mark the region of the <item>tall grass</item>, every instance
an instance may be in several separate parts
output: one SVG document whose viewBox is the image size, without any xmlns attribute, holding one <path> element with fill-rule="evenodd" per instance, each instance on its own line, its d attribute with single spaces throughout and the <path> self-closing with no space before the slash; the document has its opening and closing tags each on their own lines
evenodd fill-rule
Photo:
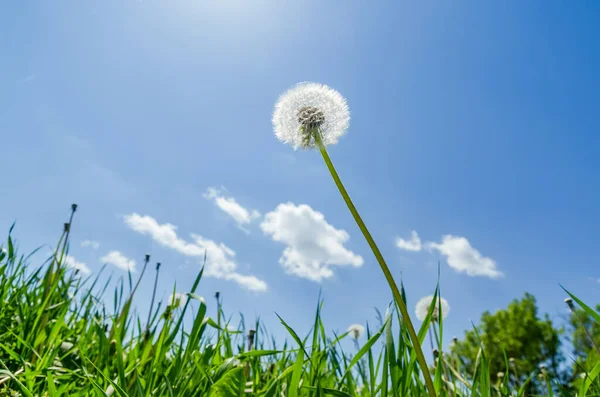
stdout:
<svg viewBox="0 0 600 397">
<path fill-rule="evenodd" d="M 154 301 L 148 316 L 140 316 L 132 307 L 132 301 L 150 258 L 146 256 L 144 270 L 137 281 L 122 282 L 108 295 L 109 281 L 100 284 L 98 275 L 86 279 L 65 264 L 76 205 L 73 209 L 53 256 L 38 267 L 29 266 L 27 257 L 19 255 L 10 233 L 5 248 L 0 255 L 0 396 L 180 396 L 290 396 L 426 396 L 424 373 L 417 364 L 417 354 L 402 316 L 394 305 L 376 328 L 367 328 L 367 340 L 353 351 L 345 351 L 340 342 L 353 334 L 327 333 L 321 313 L 322 301 L 318 302 L 311 331 L 308 335 L 298 335 L 285 321 L 287 315 L 280 317 L 281 325 L 289 334 L 289 340 L 278 345 L 261 323 L 241 324 L 238 330 L 232 332 L 219 303 L 216 319 L 209 318 L 205 301 L 195 293 L 203 277 L 200 270 L 181 307 Z M 508 390 L 509 370 L 503 382 L 492 383 L 485 351 L 481 348 L 476 371 L 472 374 L 462 372 L 455 357 L 442 347 L 443 321 L 432 321 L 433 304 L 429 313 L 416 335 L 421 345 L 431 329 L 439 352 L 430 368 L 435 393 L 440 396 L 524 396 L 525 384 L 518 390 Z M 578 395 L 594 395 L 594 379 L 600 371 L 599 364 L 581 383 Z M 548 395 L 553 395 L 552 379 L 548 379 Z M 191 324 L 183 328 L 185 315 L 192 318 Z M 400 284 L 401 301 L 406 304 L 404 289 Z M 114 303 L 107 308 L 110 294 Z M 572 296 L 583 308 L 588 307 Z"/>
</svg>

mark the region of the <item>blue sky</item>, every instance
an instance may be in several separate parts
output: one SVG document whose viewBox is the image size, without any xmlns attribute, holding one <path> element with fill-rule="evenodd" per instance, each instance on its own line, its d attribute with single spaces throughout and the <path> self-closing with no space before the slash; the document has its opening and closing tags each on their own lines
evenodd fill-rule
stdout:
<svg viewBox="0 0 600 397">
<path fill-rule="evenodd" d="M 163 297 L 177 281 L 177 291 L 188 291 L 199 267 L 198 248 L 211 247 L 219 272 L 201 282 L 199 293 L 209 299 L 220 290 L 228 313 L 243 312 L 248 319 L 257 315 L 276 327 L 275 310 L 302 333 L 309 330 L 320 288 L 325 299 L 324 314 L 328 328 L 342 330 L 352 323 L 375 322 L 374 306 L 384 310 L 391 296 L 379 268 L 342 201 L 318 153 L 295 151 L 275 140 L 271 120 L 274 103 L 282 92 L 299 81 L 314 81 L 330 85 L 347 97 L 352 117 L 349 132 L 329 151 L 346 185 L 394 273 L 403 276 L 411 308 L 421 296 L 434 292 L 438 259 L 441 263 L 442 293 L 452 308 L 446 323 L 446 336 L 459 335 L 485 310 L 495 311 L 527 291 L 536 295 L 541 310 L 558 321 L 565 312 L 559 282 L 592 304 L 600 297 L 597 232 L 599 222 L 600 82 L 600 3 L 531 1 L 411 3 L 407 2 L 153 1 L 11 2 L 0 15 L 3 61 L 0 76 L 0 131 L 4 169 L 0 198 L 0 227 L 7 230 L 16 219 L 16 234 L 24 251 L 55 242 L 73 201 L 81 206 L 74 225 L 71 255 L 96 273 L 107 258 L 114 262 L 136 261 L 138 273 L 146 251 L 163 264 L 158 294 Z M 349 261 L 359 255 L 363 265 L 333 266 L 333 277 L 317 281 L 286 273 L 278 261 L 287 247 L 304 258 L 327 260 L 331 246 L 311 250 L 330 228 L 347 232 L 349 240 L 338 242 Z M 417 252 L 398 249 L 397 238 L 409 239 L 414 229 L 424 248 Z M 268 213 L 287 234 L 280 242 L 264 231 Z M 137 303 L 144 309 L 151 292 L 152 276 L 147 275 Z M 473 276 L 456 268 L 482 273 L 481 266 L 491 266 L 504 277 Z M 267 284 L 266 293 L 247 290 L 258 280 Z M 118 277 L 126 273 L 109 263 L 108 269 Z M 99 243 L 99 248 L 80 246 L 85 239 Z M 456 237 L 442 244 L 444 235 Z M 279 325 L 275 334 L 286 335 Z"/>
</svg>

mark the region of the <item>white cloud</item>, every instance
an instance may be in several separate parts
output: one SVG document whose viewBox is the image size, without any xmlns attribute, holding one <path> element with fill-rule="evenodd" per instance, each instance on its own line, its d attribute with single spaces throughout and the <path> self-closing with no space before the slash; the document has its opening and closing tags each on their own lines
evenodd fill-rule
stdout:
<svg viewBox="0 0 600 397">
<path fill-rule="evenodd" d="M 243 275 L 236 272 L 232 272 L 224 275 L 224 279 L 233 281 L 242 286 L 252 291 L 258 291 L 256 292 L 266 291 L 268 288 L 266 282 L 263 281 L 252 275 Z"/>
<path fill-rule="evenodd" d="M 251 275 L 242 275 L 237 272 L 237 265 L 235 261 L 235 252 L 223 243 L 219 243 L 196 234 L 191 234 L 192 242 L 188 242 L 177 236 L 175 225 L 169 223 L 159 224 L 154 218 L 133 213 L 124 217 L 125 224 L 138 233 L 149 236 L 155 241 L 164 246 L 174 250 L 183 255 L 197 258 L 202 261 L 206 252 L 206 263 L 204 275 L 208 276 L 233 281 L 250 290 L 263 292 L 267 290 L 267 283 Z"/>
<path fill-rule="evenodd" d="M 422 245 L 420 237 L 416 231 L 412 231 L 410 240 L 405 240 L 399 237 L 397 237 L 396 241 L 396 245 L 399 249 L 414 252 L 418 252 L 422 250 Z"/>
<path fill-rule="evenodd" d="M 272 240 L 284 243 L 286 247 L 279 261 L 287 273 L 318 282 L 322 280 L 333 276 L 332 266 L 347 266 L 360 267 L 363 263 L 363 258 L 344 247 L 344 243 L 349 240 L 349 234 L 343 230 L 336 229 L 326 221 L 323 214 L 314 210 L 306 204 L 298 205 L 289 202 L 280 204 L 275 210 L 266 214 L 260 226 L 264 233 L 271 236 Z"/>
<path fill-rule="evenodd" d="M 482 256 L 480 252 L 473 247 L 465 237 L 449 235 L 443 235 L 441 243 L 427 243 L 429 249 L 438 251 L 447 258 L 448 265 L 459 272 L 463 272 L 470 276 L 485 276 L 491 278 L 503 277 L 503 273 L 497 270 L 496 263 L 492 258 Z"/>
<path fill-rule="evenodd" d="M 136 264 L 135 260 L 125 257 L 121 252 L 117 251 L 111 251 L 100 259 L 104 263 L 111 264 L 123 270 L 127 271 L 131 271 L 132 273 L 136 271 Z"/>
<path fill-rule="evenodd" d="M 90 240 L 85 240 L 81 242 L 81 247 L 89 247 L 95 250 L 96 250 L 100 247 L 100 243 L 96 241 Z"/>
<path fill-rule="evenodd" d="M 91 273 L 91 271 L 88 266 L 84 263 L 79 261 L 72 256 L 71 255 L 67 255 L 64 259 L 64 263 L 69 267 L 76 270 L 79 270 L 82 274 L 87 275 Z"/>
<path fill-rule="evenodd" d="M 213 187 L 209 187 L 203 197 L 214 202 L 221 210 L 233 218 L 239 228 L 245 231 L 244 226 L 249 224 L 256 219 L 260 217 L 260 213 L 256 210 L 249 210 L 241 205 L 232 197 L 227 197 L 222 194 L 221 191 Z"/>
</svg>

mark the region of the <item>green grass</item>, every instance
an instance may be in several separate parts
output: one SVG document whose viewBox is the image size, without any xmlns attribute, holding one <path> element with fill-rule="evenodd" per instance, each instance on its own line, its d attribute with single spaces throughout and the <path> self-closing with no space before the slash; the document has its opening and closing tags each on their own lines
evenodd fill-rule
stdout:
<svg viewBox="0 0 600 397">
<path fill-rule="evenodd" d="M 293 314 L 280 314 L 281 325 L 289 334 L 289 341 L 278 346 L 261 323 L 241 324 L 238 331 L 231 331 L 219 304 L 217 319 L 207 317 L 207 304 L 195 293 L 203 279 L 201 270 L 181 307 L 171 307 L 163 302 L 155 302 L 149 316 L 140 316 L 132 307 L 132 299 L 148 264 L 148 257 L 138 280 L 121 280 L 114 291 L 108 292 L 109 281 L 100 285 L 98 275 L 85 279 L 64 264 L 75 208 L 52 257 L 38 267 L 28 264 L 28 258 L 19 255 L 10 234 L 5 246 L 6 252 L 0 254 L 0 396 L 180 396 L 278 396 L 427 396 L 428 392 L 417 358 L 417 351 L 396 305 L 378 328 L 367 329 L 366 343 L 351 351 L 345 351 L 340 342 L 353 336 L 347 333 L 339 335 L 327 332 L 321 314 L 322 301 L 318 301 L 311 332 L 307 335 L 299 335 L 284 321 Z M 475 373 L 463 373 L 454 358 L 441 346 L 443 323 L 431 323 L 432 305 L 429 315 L 415 335 L 424 344 L 430 327 L 434 329 L 439 350 L 443 352 L 430 368 L 432 383 L 437 396 L 522 396 L 525 389 L 508 391 L 507 382 L 492 384 L 485 352 L 481 349 Z M 600 364 L 580 384 L 579 395 L 598 395 L 593 386 L 600 371 Z M 104 305 L 111 292 L 114 304 L 111 308 Z M 548 379 L 548 396 L 553 394 L 552 379 Z M 194 319 L 184 330 L 183 317 Z M 574 300 L 597 315 L 574 296 Z M 401 284 L 402 300 L 407 299 Z M 250 330 L 256 331 L 248 341 Z"/>
</svg>

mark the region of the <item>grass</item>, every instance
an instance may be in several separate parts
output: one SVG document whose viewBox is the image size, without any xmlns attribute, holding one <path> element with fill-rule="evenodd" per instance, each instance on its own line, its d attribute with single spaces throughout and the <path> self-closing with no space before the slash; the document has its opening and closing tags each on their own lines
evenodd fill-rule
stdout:
<svg viewBox="0 0 600 397">
<path fill-rule="evenodd" d="M 233 331 L 228 328 L 226 318 L 219 305 L 217 319 L 207 317 L 207 304 L 195 293 L 203 278 L 200 271 L 180 307 L 155 301 L 148 316 L 140 316 L 132 308 L 132 301 L 149 261 L 148 257 L 138 280 L 121 281 L 112 293 L 113 308 L 106 307 L 109 281 L 100 285 L 98 275 L 86 279 L 65 264 L 75 205 L 53 256 L 37 268 L 28 265 L 29 258 L 18 254 L 10 233 L 4 250 L 0 254 L 0 396 L 170 396 L 174 397 L 211 396 L 340 396 L 425 396 L 429 394 L 406 323 L 396 305 L 375 329 L 367 329 L 366 342 L 351 352 L 344 351 L 341 341 L 352 337 L 352 333 L 327 333 L 321 315 L 322 300 L 318 302 L 311 333 L 299 336 L 280 316 L 281 323 L 290 335 L 290 343 L 277 344 L 260 322 Z M 430 369 L 434 393 L 439 396 L 523 396 L 525 388 L 509 390 L 506 382 L 492 384 L 485 352 L 482 348 L 475 373 L 463 373 L 452 356 L 442 349 L 443 321 L 431 322 L 434 305 L 415 336 L 422 345 L 432 328 L 440 353 Z M 578 395 L 594 395 L 593 383 L 600 370 L 599 364 L 581 384 Z M 574 300 L 600 320 L 595 312 L 572 295 Z M 190 326 L 183 328 L 183 317 L 193 317 Z M 548 395 L 553 395 L 552 380 L 548 378 Z M 400 285 L 400 294 L 405 305 L 404 288 Z"/>
</svg>

